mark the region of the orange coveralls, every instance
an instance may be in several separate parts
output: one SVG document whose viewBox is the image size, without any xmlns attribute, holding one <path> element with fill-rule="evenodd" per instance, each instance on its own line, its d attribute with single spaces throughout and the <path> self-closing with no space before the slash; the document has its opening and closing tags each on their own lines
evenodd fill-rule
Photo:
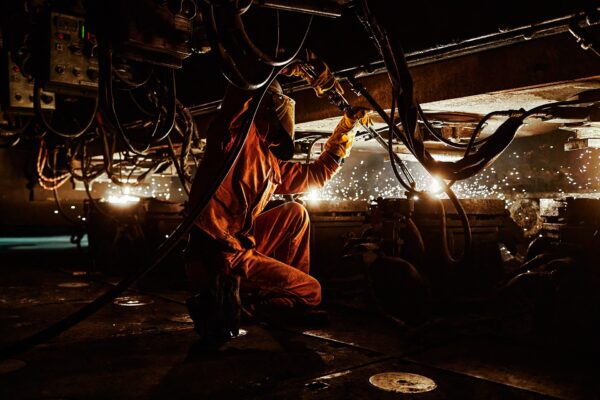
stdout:
<svg viewBox="0 0 600 400">
<path fill-rule="evenodd" d="M 309 275 L 309 219 L 306 209 L 298 203 L 290 202 L 262 213 L 273 193 L 292 194 L 305 191 L 310 187 L 322 187 L 335 173 L 340 166 L 333 155 L 325 151 L 314 163 L 308 164 L 279 161 L 269 150 L 265 140 L 270 126 L 256 118 L 249 131 L 247 139 L 236 162 L 227 176 L 196 221 L 196 227 L 200 229 L 200 239 L 195 241 L 192 234 L 190 254 L 186 268 L 189 279 L 198 288 L 203 288 L 207 279 L 218 270 L 241 276 L 241 286 L 257 290 L 262 302 L 287 307 L 298 305 L 315 306 L 321 302 L 321 288 L 319 282 Z M 190 204 L 194 204 L 214 174 L 214 161 L 229 151 L 237 135 L 241 134 L 244 109 L 230 124 L 229 135 L 222 135 L 218 138 L 208 138 L 207 156 L 197 172 L 190 196 Z"/>
</svg>

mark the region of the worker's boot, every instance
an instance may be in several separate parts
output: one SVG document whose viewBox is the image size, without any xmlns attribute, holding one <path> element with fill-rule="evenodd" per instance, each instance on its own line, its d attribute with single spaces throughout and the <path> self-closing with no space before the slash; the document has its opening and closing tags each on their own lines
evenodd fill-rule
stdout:
<svg viewBox="0 0 600 400">
<path fill-rule="evenodd" d="M 239 335 L 240 315 L 239 278 L 234 276 L 222 274 L 218 274 L 210 286 L 212 286 L 202 292 L 195 295 L 186 301 L 190 316 L 194 322 L 194 328 L 199 335 L 204 343 L 209 346 L 218 346 L 231 339 Z"/>
</svg>

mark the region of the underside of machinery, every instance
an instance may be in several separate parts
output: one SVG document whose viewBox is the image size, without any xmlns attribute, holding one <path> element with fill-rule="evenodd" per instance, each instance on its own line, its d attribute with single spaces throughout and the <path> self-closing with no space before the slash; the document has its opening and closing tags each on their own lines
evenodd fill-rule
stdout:
<svg viewBox="0 0 600 400">
<path fill-rule="evenodd" d="M 596 379 L 600 328 L 600 106 L 600 8 L 594 1 L 398 2 L 366 0 L 8 0 L 0 5 L 0 256 L 0 346 L 0 392 L 3 398 L 205 397 L 210 398 L 392 398 L 402 392 L 425 398 L 598 398 L 600 386 Z M 238 157 L 235 142 L 215 176 L 206 177 L 207 193 L 194 208 L 187 204 L 190 188 L 207 150 L 207 138 L 216 132 L 227 136 L 229 123 L 245 104 L 252 111 L 275 77 L 296 104 L 293 162 L 309 163 L 317 159 L 344 111 L 366 107 L 372 124 L 360 125 L 351 154 L 326 187 L 273 198 L 268 208 L 291 200 L 305 205 L 311 220 L 311 272 L 323 287 L 323 306 L 332 314 L 329 328 L 309 329 L 292 326 L 253 325 L 225 349 L 208 354 L 194 348 L 190 322 L 181 306 L 189 290 L 182 255 L 191 226 Z M 341 87 L 318 96 L 306 80 L 278 74 L 283 68 L 306 60 L 307 48 L 326 63 Z"/>
</svg>

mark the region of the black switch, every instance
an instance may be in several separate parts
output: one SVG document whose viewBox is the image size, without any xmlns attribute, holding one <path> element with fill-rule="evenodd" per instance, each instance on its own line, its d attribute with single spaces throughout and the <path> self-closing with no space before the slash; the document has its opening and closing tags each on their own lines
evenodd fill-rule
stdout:
<svg viewBox="0 0 600 400">
<path fill-rule="evenodd" d="M 82 54 L 82 48 L 78 45 L 73 44 L 69 46 L 69 49 L 73 54 L 80 55 Z"/>
<path fill-rule="evenodd" d="M 99 73 L 99 72 L 97 69 L 91 68 L 87 70 L 87 74 L 90 79 L 94 81 L 98 79 Z"/>
</svg>

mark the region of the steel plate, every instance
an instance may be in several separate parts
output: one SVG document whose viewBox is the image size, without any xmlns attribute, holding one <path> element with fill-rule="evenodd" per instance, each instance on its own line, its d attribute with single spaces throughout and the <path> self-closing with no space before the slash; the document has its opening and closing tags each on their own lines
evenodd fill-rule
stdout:
<svg viewBox="0 0 600 400">
<path fill-rule="evenodd" d="M 424 376 L 410 373 L 398 372 L 386 372 L 371 376 L 369 379 L 370 384 L 382 390 L 399 393 L 422 393 L 434 390 L 437 386 L 433 380 Z"/>
</svg>

